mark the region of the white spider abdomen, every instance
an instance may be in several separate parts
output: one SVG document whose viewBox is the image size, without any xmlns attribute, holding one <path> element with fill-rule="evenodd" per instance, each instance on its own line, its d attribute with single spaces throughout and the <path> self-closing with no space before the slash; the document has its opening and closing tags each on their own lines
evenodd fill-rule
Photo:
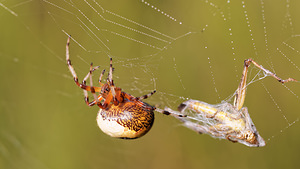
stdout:
<svg viewBox="0 0 300 169">
<path fill-rule="evenodd" d="M 135 138 L 136 136 L 136 132 L 132 130 L 129 130 L 128 128 L 121 125 L 115 121 L 111 120 L 105 120 L 103 119 L 101 114 L 99 113 L 98 112 L 97 121 L 98 125 L 101 130 L 105 133 L 112 137 L 125 138 Z M 102 110 L 101 108 L 100 111 Z"/>
<path fill-rule="evenodd" d="M 104 109 L 100 109 L 97 116 L 97 122 L 100 129 L 105 133 L 112 137 L 127 139 L 132 139 L 140 137 L 146 134 L 151 128 L 153 124 L 154 120 L 154 115 L 153 110 L 143 109 L 145 108 L 141 107 L 133 102 L 129 101 L 124 101 L 126 102 L 120 104 L 116 106 L 112 104 L 108 108 Z"/>
</svg>

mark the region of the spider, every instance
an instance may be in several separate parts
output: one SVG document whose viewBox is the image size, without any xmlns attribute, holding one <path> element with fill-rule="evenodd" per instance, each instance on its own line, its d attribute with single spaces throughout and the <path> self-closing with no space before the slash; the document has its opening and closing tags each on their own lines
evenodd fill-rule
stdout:
<svg viewBox="0 0 300 169">
<path fill-rule="evenodd" d="M 98 66 L 93 68 L 93 64 L 90 65 L 90 70 L 81 83 L 80 84 L 76 73 L 71 63 L 69 52 L 69 46 L 71 37 L 69 36 L 67 40 L 66 51 L 66 59 L 68 67 L 72 75 L 77 86 L 83 89 L 85 102 L 88 106 L 92 106 L 97 105 L 100 109 L 97 116 L 97 121 L 98 125 L 102 131 L 112 137 L 127 139 L 132 139 L 140 137 L 146 134 L 151 128 L 153 124 L 154 120 L 154 110 L 163 114 L 177 116 L 170 113 L 150 105 L 140 100 L 145 99 L 153 95 L 157 91 L 155 90 L 150 93 L 140 97 L 135 97 L 129 94 L 122 91 L 121 88 L 115 86 L 112 77 L 113 68 L 112 65 L 112 58 L 110 58 L 110 67 L 107 78 L 106 83 L 102 83 L 102 78 L 105 72 L 105 68 L 100 75 L 99 80 L 100 87 L 93 86 L 92 77 L 92 73 L 100 67 Z M 89 103 L 88 90 L 93 94 L 94 100 Z M 90 79 L 90 86 L 87 85 L 86 82 L 89 77 Z M 96 93 L 100 93 L 97 97 Z"/>
<path fill-rule="evenodd" d="M 246 84 L 248 68 L 251 63 L 260 69 L 265 73 L 273 77 L 282 83 L 293 81 L 298 81 L 292 78 L 284 80 L 280 78 L 274 73 L 264 68 L 252 59 L 246 59 L 244 62 L 244 67 L 242 75 L 241 81 L 235 93 L 235 98 L 233 104 L 225 102 L 216 105 L 212 105 L 201 101 L 195 100 L 189 100 L 184 102 L 179 105 L 178 110 L 179 112 L 187 114 L 190 114 L 185 117 L 176 117 L 183 122 L 184 126 L 193 130 L 201 134 L 202 133 L 208 134 L 214 137 L 222 139 L 227 139 L 233 142 L 239 142 L 245 145 L 252 147 L 260 147 L 265 146 L 265 141 L 259 134 L 251 119 L 247 108 L 243 106 L 245 98 L 247 85 Z M 164 111 L 172 112 L 176 112 L 167 107 Z"/>
</svg>

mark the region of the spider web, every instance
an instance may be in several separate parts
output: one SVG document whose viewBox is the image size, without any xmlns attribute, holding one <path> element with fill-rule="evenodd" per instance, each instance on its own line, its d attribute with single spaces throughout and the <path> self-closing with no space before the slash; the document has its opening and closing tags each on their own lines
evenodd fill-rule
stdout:
<svg viewBox="0 0 300 169">
<path fill-rule="evenodd" d="M 89 164 L 91 168 L 97 168 L 97 163 L 90 162 L 102 156 L 96 152 L 106 152 L 107 156 L 102 159 L 105 165 L 112 168 L 120 167 L 112 158 L 123 159 L 127 155 L 132 158 L 137 158 L 140 152 L 138 148 L 143 146 L 147 140 L 135 141 L 128 143 L 112 140 L 100 132 L 94 121 L 98 108 L 88 108 L 84 105 L 82 91 L 76 87 L 65 63 L 65 47 L 68 34 L 73 36 L 70 46 L 70 57 L 80 81 L 88 73 L 90 63 L 100 66 L 100 71 L 95 72 L 93 77 L 95 85 L 102 69 L 109 69 L 109 57 L 113 57 L 114 83 L 124 91 L 135 96 L 141 96 L 157 89 L 156 93 L 145 101 L 160 108 L 169 107 L 175 110 L 180 103 L 188 99 L 194 99 L 216 104 L 224 101 L 232 103 L 234 92 L 238 87 L 245 59 L 251 58 L 283 79 L 290 77 L 300 80 L 299 56 L 300 28 L 298 7 L 300 2 L 287 0 L 279 2 L 262 0 L 253 2 L 243 1 L 190 0 L 182 2 L 166 1 L 109 1 L 87 0 L 80 1 L 64 0 L 34 0 L 10 1 L 0 0 L 0 17 L 2 25 L 0 50 L 1 60 L 1 74 L 5 82 L 2 83 L 0 145 L 0 168 L 19 168 L 22 164 L 26 168 L 55 168 L 63 166 L 67 168 L 81 168 L 75 164 L 68 163 L 72 154 L 82 152 L 81 156 L 72 156 L 84 161 L 81 165 Z M 260 133 L 274 150 L 286 150 L 290 157 L 294 152 L 283 145 L 290 145 L 298 147 L 299 117 L 299 83 L 281 84 L 251 64 L 249 72 L 247 94 L 245 102 L 254 123 Z M 208 159 L 220 150 L 218 146 L 239 147 L 223 141 L 218 142 L 208 137 L 190 132 L 184 128 L 174 118 L 156 113 L 156 122 L 150 133 L 153 138 L 160 138 L 164 141 L 154 143 L 161 144 L 159 153 L 152 152 L 149 156 L 153 161 L 153 168 L 161 162 L 160 157 L 174 152 L 171 158 L 180 159 L 188 152 L 188 162 L 176 166 L 164 161 L 168 167 L 181 168 L 195 159 L 191 154 L 193 148 L 202 147 L 192 139 L 217 148 L 212 151 L 205 149 L 199 151 L 193 155 L 206 154 Z M 74 149 L 87 140 L 101 140 L 101 146 L 96 142 L 91 143 L 94 149 L 87 145 Z M 45 154 L 54 154 L 59 148 L 65 151 L 58 156 L 53 155 L 49 159 Z M 96 156 L 90 159 L 83 157 L 89 152 Z M 162 148 L 168 140 L 173 142 L 168 148 Z M 213 168 L 218 166 L 201 163 L 206 167 Z M 183 146 L 183 143 L 192 144 L 191 148 Z M 176 144 L 187 150 L 175 149 Z M 268 163 L 268 166 L 280 167 L 280 165 Z M 291 157 L 290 166 L 296 164 Z M 196 167 L 193 163 L 189 163 L 191 169 Z M 48 147 L 56 147 L 51 151 Z M 73 139 L 78 141 L 70 143 Z M 17 160 L 25 156 L 22 160 Z"/>
</svg>

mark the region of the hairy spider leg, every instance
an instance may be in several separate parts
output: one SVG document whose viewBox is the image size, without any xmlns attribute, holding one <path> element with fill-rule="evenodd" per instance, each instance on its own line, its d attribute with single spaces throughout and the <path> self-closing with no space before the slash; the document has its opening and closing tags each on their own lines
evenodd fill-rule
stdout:
<svg viewBox="0 0 300 169">
<path fill-rule="evenodd" d="M 247 77 L 248 68 L 252 62 L 256 67 L 260 69 L 267 74 L 273 77 L 278 80 L 278 81 L 282 83 L 286 83 L 292 81 L 293 81 L 297 82 L 298 81 L 292 78 L 289 78 L 284 80 L 279 77 L 274 73 L 266 69 L 261 65 L 260 65 L 252 59 L 246 59 L 244 62 L 244 67 L 242 75 L 241 81 L 236 92 L 234 101 L 233 106 L 239 110 L 243 107 L 244 102 L 246 94 L 246 90 L 247 84 L 246 85 Z"/>
<path fill-rule="evenodd" d="M 103 69 L 100 75 L 99 80 L 100 81 L 98 81 L 101 86 L 102 86 L 102 78 L 105 72 L 105 69 Z"/>
<path fill-rule="evenodd" d="M 151 92 L 150 93 L 139 97 L 135 97 L 135 98 L 134 102 L 138 104 L 141 104 L 142 103 L 142 106 L 146 108 L 150 108 L 150 107 L 146 105 L 142 102 L 139 100 L 141 100 L 146 99 L 151 96 L 155 93 L 156 93 L 156 90 L 155 90 Z M 154 109 L 156 109 L 156 107 L 151 108 Z"/>
<path fill-rule="evenodd" d="M 174 111 L 169 108 L 165 107 L 165 109 L 163 110 L 155 107 L 155 111 L 161 113 L 165 115 L 170 115 L 177 118 L 177 119 L 185 121 L 184 120 L 182 117 L 188 117 L 185 115 L 181 114 L 178 112 Z"/>
<path fill-rule="evenodd" d="M 69 57 L 69 49 L 70 39 L 70 35 L 67 41 L 66 50 L 66 59 L 68 67 L 73 77 L 75 82 L 77 85 L 78 86 L 80 87 L 80 84 L 79 84 L 77 75 L 71 63 L 71 61 Z"/>
<path fill-rule="evenodd" d="M 82 83 L 82 84 L 86 85 L 86 82 L 88 78 L 89 78 L 91 73 L 92 73 L 100 67 L 101 66 L 92 67 L 93 64 L 91 62 L 91 66 L 90 70 L 83 80 Z M 100 84 L 101 86 L 104 84 Z"/>
<path fill-rule="evenodd" d="M 110 58 L 110 68 L 108 78 L 108 84 L 109 84 L 113 99 L 113 101 L 114 105 L 118 105 L 119 103 L 119 102 L 116 98 L 116 94 L 115 87 L 113 82 L 112 71 L 112 58 Z"/>
<path fill-rule="evenodd" d="M 156 91 L 155 89 L 154 91 L 150 93 L 140 97 L 135 97 L 127 93 L 121 92 L 123 93 L 125 98 L 136 103 L 137 104 L 142 107 L 149 110 L 153 110 L 156 108 L 154 107 L 153 107 L 141 101 L 143 99 L 145 99 L 153 95 Z"/>
<path fill-rule="evenodd" d="M 107 108 L 107 107 L 113 98 L 113 95 L 110 91 L 109 93 L 106 97 L 104 102 L 102 105 L 101 103 L 100 101 L 104 98 L 100 95 L 99 95 L 98 99 L 97 96 L 95 93 L 96 92 L 94 87 L 93 86 L 92 77 L 92 73 L 94 70 L 93 71 L 92 62 L 91 64 L 90 71 L 89 76 L 90 74 L 90 85 L 91 93 L 93 94 L 95 103 L 101 108 L 103 109 Z M 101 81 L 100 77 L 102 78 L 103 74 L 102 77 L 100 74 L 99 81 Z M 117 87 L 118 91 L 122 91 L 120 90 L 122 89 L 118 88 Z M 115 104 L 116 105 L 120 104 L 119 103 Z M 102 92 L 106 92 L 104 91 L 99 91 Z M 100 85 L 102 85 L 103 86 L 101 82 Z M 114 86 L 113 89 L 115 88 Z M 111 87 L 110 88 L 111 90 Z"/>
<path fill-rule="evenodd" d="M 71 36 L 69 36 L 67 41 L 66 50 L 66 59 L 69 70 L 71 73 L 76 84 L 76 85 L 85 90 L 90 91 L 91 91 L 90 86 L 85 85 L 87 84 L 79 83 L 79 81 L 77 75 L 73 66 L 72 65 L 69 55 L 69 47 Z M 101 91 L 101 87 L 94 87 L 94 88 L 96 92 L 100 92 Z"/>
<path fill-rule="evenodd" d="M 98 102 L 95 100 L 98 100 L 99 102 L 104 98 L 100 95 L 97 97 L 99 98 L 92 101 L 93 102 L 89 102 L 88 92 L 85 90 L 83 90 L 85 98 L 85 100 L 88 106 L 92 106 L 96 104 Z M 101 82 L 102 80 L 102 78 L 105 72 L 105 69 L 103 69 L 101 73 L 98 81 L 101 87 L 102 85 L 103 87 L 103 83 Z M 89 72 L 85 79 L 86 81 L 88 77 L 89 77 L 90 73 L 91 72 Z M 91 71 L 94 72 L 92 71 L 97 70 L 95 68 Z M 98 68 L 99 68 L 99 66 L 95 67 Z"/>
<path fill-rule="evenodd" d="M 83 90 L 85 98 L 84 96 L 84 99 L 85 101 L 88 106 L 92 106 L 97 103 L 97 100 L 98 100 L 99 103 L 103 98 L 99 95 L 98 99 L 97 99 L 96 99 L 91 102 L 89 102 L 88 92 L 85 90 Z M 82 82 L 82 84 L 86 85 L 86 82 L 89 77 L 91 77 L 91 74 L 101 66 L 97 66 L 93 68 L 92 66 L 93 64 L 91 63 L 90 71 L 89 72 L 85 77 Z M 100 83 L 101 86 L 104 86 L 102 85 L 104 84 Z"/>
<path fill-rule="evenodd" d="M 155 93 L 156 93 L 156 90 L 155 90 L 150 93 L 143 96 L 138 97 L 134 98 L 137 100 L 141 100 L 146 99 L 151 96 Z"/>
<path fill-rule="evenodd" d="M 97 69 L 97 67 L 93 68 L 90 69 L 92 69 L 84 79 L 82 83 L 79 83 L 79 81 L 77 75 L 73 66 L 72 65 L 69 54 L 69 47 L 71 36 L 69 36 L 67 41 L 66 48 L 66 59 L 69 71 L 70 71 L 77 86 L 78 86 L 84 90 L 85 99 L 85 103 L 87 99 L 87 91 L 92 91 L 92 90 L 96 92 L 100 92 L 101 91 L 101 87 L 93 87 L 93 89 L 89 86 L 86 85 L 86 81 L 87 79 L 90 75 L 94 69 Z M 94 102 L 88 103 L 89 106 L 93 106 L 96 102 L 92 101 Z M 99 97 L 99 102 L 104 98 Z"/>
<path fill-rule="evenodd" d="M 93 69 L 93 63 L 91 63 L 90 68 L 89 74 L 90 80 L 90 84 L 91 92 L 94 98 L 94 100 L 96 103 L 100 108 L 103 108 L 103 106 L 97 97 L 96 92 L 94 86 L 93 88 L 92 74 L 95 69 Z M 88 99 L 88 96 L 85 97 Z M 100 99 L 102 100 L 102 96 Z"/>
</svg>

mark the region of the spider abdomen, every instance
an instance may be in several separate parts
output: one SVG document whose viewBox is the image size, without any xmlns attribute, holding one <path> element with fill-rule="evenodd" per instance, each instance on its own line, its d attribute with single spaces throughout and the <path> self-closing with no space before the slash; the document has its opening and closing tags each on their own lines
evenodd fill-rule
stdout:
<svg viewBox="0 0 300 169">
<path fill-rule="evenodd" d="M 130 101 L 125 101 L 116 106 L 112 104 L 105 109 L 100 109 L 97 116 L 97 121 L 98 125 L 103 132 L 113 137 L 128 139 L 132 139 L 140 137 L 146 134 L 151 128 L 153 124 L 154 120 L 154 115 L 153 110 L 146 109 L 142 107 L 134 102 Z"/>
</svg>

